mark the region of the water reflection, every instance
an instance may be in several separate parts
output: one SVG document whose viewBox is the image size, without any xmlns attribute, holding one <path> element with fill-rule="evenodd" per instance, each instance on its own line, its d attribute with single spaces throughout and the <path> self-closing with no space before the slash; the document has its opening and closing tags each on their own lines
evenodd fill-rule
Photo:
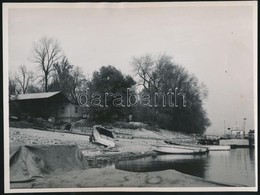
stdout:
<svg viewBox="0 0 260 195">
<path fill-rule="evenodd" d="M 212 151 L 208 154 L 204 155 L 159 155 L 156 157 L 147 157 L 142 159 L 127 161 L 120 161 L 115 163 L 115 168 L 117 169 L 135 172 L 139 172 L 158 171 L 163 170 L 172 169 L 188 174 L 200 177 L 219 182 L 225 183 L 229 183 L 240 184 L 250 186 L 255 186 L 255 156 L 254 149 L 237 148 L 233 150 L 227 151 Z"/>
<path fill-rule="evenodd" d="M 255 158 L 255 152 L 254 148 L 249 148 L 249 156 L 251 161 L 255 161 L 254 156 Z"/>
<path fill-rule="evenodd" d="M 207 157 L 207 154 L 205 155 L 159 155 L 155 157 L 147 157 L 142 159 L 127 161 L 120 161 L 116 163 L 115 164 L 115 168 L 118 169 L 127 171 L 138 172 L 143 172 L 158 171 L 170 169 L 174 169 L 182 172 L 187 174 L 191 174 L 200 177 L 204 177 L 205 171 L 205 165 Z"/>
<path fill-rule="evenodd" d="M 223 152 L 219 153 L 217 152 L 213 152 L 209 155 L 208 162 L 208 166 L 205 173 L 205 178 L 218 181 L 232 183 L 240 184 L 250 186 L 255 186 L 255 169 L 254 156 L 254 151 L 253 153 L 252 151 L 250 155 L 250 149 L 244 149 L 240 148 L 242 149 L 236 149 L 229 152 Z M 249 156 L 252 155 L 251 157 Z"/>
</svg>

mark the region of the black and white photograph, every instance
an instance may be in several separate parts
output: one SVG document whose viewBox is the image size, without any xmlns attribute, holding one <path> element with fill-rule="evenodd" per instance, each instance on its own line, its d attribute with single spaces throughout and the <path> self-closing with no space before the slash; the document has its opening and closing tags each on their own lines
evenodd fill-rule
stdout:
<svg viewBox="0 0 260 195">
<path fill-rule="evenodd" d="M 249 1 L 193 2 L 74 3 L 3 3 L 3 51 L 4 109 L 4 177 L 5 193 L 58 192 L 168 191 L 258 191 L 257 112 L 257 1 Z"/>
</svg>

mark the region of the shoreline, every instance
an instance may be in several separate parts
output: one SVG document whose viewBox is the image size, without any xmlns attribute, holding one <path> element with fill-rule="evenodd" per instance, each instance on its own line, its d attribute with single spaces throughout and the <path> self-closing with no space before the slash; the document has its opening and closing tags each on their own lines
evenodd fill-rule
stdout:
<svg viewBox="0 0 260 195">
<path fill-rule="evenodd" d="M 161 188 L 165 187 L 169 188 L 180 187 L 225 187 L 229 188 L 238 187 L 237 185 L 227 184 L 211 181 L 201 178 L 181 173 L 175 170 L 168 170 L 152 172 L 130 172 L 107 167 L 105 168 L 93 168 L 84 170 L 64 172 L 60 174 L 50 175 L 46 177 L 42 178 L 38 178 L 33 181 L 25 183 L 11 183 L 11 189 L 31 189 L 54 188 L 86 188 L 86 190 L 91 187 L 106 188 L 121 187 L 138 188 L 157 187 Z"/>
<path fill-rule="evenodd" d="M 133 160 L 151 156 L 155 156 L 159 155 L 155 152 L 153 151 L 149 152 L 141 153 L 140 152 L 132 153 L 134 152 L 129 152 L 117 154 L 108 154 L 98 155 L 90 157 L 84 156 L 88 163 L 90 168 L 99 168 L 107 164 L 109 164 L 120 161 Z"/>
<path fill-rule="evenodd" d="M 90 167 L 86 170 L 75 172 L 76 175 L 72 177 L 71 172 L 63 173 L 60 175 L 49 175 L 43 179 L 37 179 L 37 181 L 32 182 L 35 187 L 42 185 L 43 188 L 52 186 L 52 182 L 56 182 L 56 187 L 63 187 L 65 179 L 68 187 L 89 187 L 92 185 L 95 187 L 100 187 L 111 186 L 113 184 L 118 187 L 126 186 L 127 187 L 133 187 L 139 182 L 136 182 L 135 178 L 140 179 L 140 175 L 142 175 L 142 179 L 140 180 L 138 185 L 147 187 L 161 187 L 165 186 L 169 187 L 186 186 L 184 187 L 201 186 L 236 186 L 236 184 L 224 184 L 189 175 L 184 174 L 174 170 L 170 170 L 151 172 L 130 172 L 108 167 L 101 167 L 106 164 L 126 160 L 132 160 L 150 156 L 157 156 L 156 152 L 152 150 L 152 145 L 164 143 L 165 137 L 167 136 L 163 135 L 160 140 L 157 132 L 156 134 L 145 129 L 135 131 L 135 135 L 139 135 L 139 139 L 133 138 L 135 139 L 115 138 L 116 148 L 108 148 L 90 143 L 88 137 L 75 134 L 68 134 L 61 132 L 44 131 L 35 129 L 30 129 L 10 128 L 10 144 L 20 143 L 21 144 L 35 144 L 58 145 L 78 145 L 78 146 Z M 107 177 L 107 180 L 111 180 L 110 176 L 122 178 L 120 181 L 112 181 L 112 184 L 109 184 L 103 179 Z M 85 179 L 91 181 L 89 184 L 78 184 Z M 25 188 L 27 184 L 12 184 L 12 186 L 19 186 Z M 153 184 L 145 182 L 150 174 L 152 183 Z M 132 181 L 127 181 L 123 178 L 127 178 L 130 177 Z M 89 178 L 89 173 L 91 173 L 93 177 Z M 77 182 L 71 186 L 70 182 Z M 77 180 L 79 173 L 81 179 Z M 174 173 L 174 176 L 168 173 Z M 92 182 L 92 180 L 96 182 L 96 184 Z M 153 139 L 149 139 L 150 136 Z M 102 181 L 100 184 L 100 178 Z"/>
</svg>

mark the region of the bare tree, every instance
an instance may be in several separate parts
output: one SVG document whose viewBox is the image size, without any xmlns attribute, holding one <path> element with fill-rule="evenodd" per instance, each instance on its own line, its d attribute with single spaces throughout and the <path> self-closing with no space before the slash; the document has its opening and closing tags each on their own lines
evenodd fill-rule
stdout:
<svg viewBox="0 0 260 195">
<path fill-rule="evenodd" d="M 62 62 L 58 62 L 53 65 L 55 69 L 54 78 L 54 84 L 56 84 L 55 88 L 57 88 L 61 91 L 65 92 L 69 90 L 70 87 L 68 86 L 70 82 L 71 78 L 71 73 L 73 69 L 73 65 L 71 64 L 70 63 L 66 57 L 64 56 L 61 61 Z M 50 90 L 52 90 L 51 88 Z"/>
<path fill-rule="evenodd" d="M 64 56 L 60 63 L 59 61 L 53 65 L 55 69 L 52 82 L 49 86 L 49 90 L 51 91 L 55 91 L 59 90 L 60 91 L 67 96 L 70 100 L 75 101 L 77 100 L 77 93 L 83 85 L 85 81 L 85 76 L 84 76 L 81 68 L 77 66 L 72 65 L 66 57 Z"/>
<path fill-rule="evenodd" d="M 131 63 L 134 70 L 133 70 L 136 74 L 141 80 L 138 85 L 142 85 L 146 92 L 150 93 L 152 89 L 154 91 L 158 91 L 159 90 L 160 84 L 163 78 L 163 76 L 160 72 L 160 67 L 167 65 L 172 64 L 171 60 L 172 58 L 171 57 L 164 54 L 160 55 L 156 58 L 150 54 L 146 54 L 146 55 L 139 57 L 133 57 Z"/>
<path fill-rule="evenodd" d="M 199 82 L 199 79 L 194 75 L 189 73 L 184 67 L 173 62 L 172 57 L 164 54 L 157 57 L 146 55 L 138 57 L 134 57 L 131 62 L 135 72 L 140 79 L 140 83 L 143 87 L 142 93 L 150 94 L 151 102 L 155 101 L 154 94 L 167 94 L 171 90 L 177 90 L 177 92 L 173 91 L 176 96 L 174 107 L 170 106 L 163 106 L 162 100 L 163 100 L 162 96 L 157 97 L 158 102 L 157 107 L 146 107 L 139 106 L 137 115 L 141 121 L 145 121 L 152 124 L 156 123 L 159 127 L 191 133 L 203 133 L 206 129 L 211 124 L 203 107 L 203 102 L 207 97 L 208 91 L 205 85 Z"/>
<path fill-rule="evenodd" d="M 72 74 L 72 80 L 71 85 L 72 83 L 71 91 L 70 96 L 71 94 L 71 100 L 72 98 L 75 102 L 77 98 L 77 96 L 76 98 L 77 90 L 85 80 L 83 79 L 85 78 L 81 68 L 77 66 L 73 69 Z"/>
<path fill-rule="evenodd" d="M 48 91 L 48 87 L 49 81 L 52 75 L 50 73 L 54 70 L 53 65 L 56 62 L 62 57 L 60 44 L 59 43 L 58 41 L 52 38 L 44 37 L 42 37 L 38 42 L 34 43 L 33 50 L 33 61 L 38 64 L 40 69 L 43 73 L 43 75 L 41 75 L 44 85 L 44 88 L 47 93 Z"/>
<path fill-rule="evenodd" d="M 9 100 L 10 98 L 10 97 L 17 94 L 18 93 L 17 88 L 17 82 L 15 78 L 16 77 L 12 77 L 14 76 L 9 72 L 9 87 L 8 85 L 9 89 Z"/>
<path fill-rule="evenodd" d="M 30 71 L 28 71 L 25 65 L 21 65 L 20 67 L 19 65 L 18 72 L 19 70 L 18 74 L 15 79 L 19 85 L 20 89 L 21 89 L 21 93 L 25 94 L 26 92 L 27 94 L 28 87 L 31 80 L 32 82 L 33 78 L 33 73 Z"/>
<path fill-rule="evenodd" d="M 139 57 L 133 57 L 132 61 L 131 63 L 134 69 L 134 72 L 141 78 L 141 82 L 138 84 L 141 84 L 147 92 L 150 92 L 151 83 L 153 79 L 152 76 L 152 72 L 154 68 L 154 64 L 155 64 L 153 59 L 151 55 L 147 54 L 147 55 L 142 56 L 138 58 Z"/>
</svg>

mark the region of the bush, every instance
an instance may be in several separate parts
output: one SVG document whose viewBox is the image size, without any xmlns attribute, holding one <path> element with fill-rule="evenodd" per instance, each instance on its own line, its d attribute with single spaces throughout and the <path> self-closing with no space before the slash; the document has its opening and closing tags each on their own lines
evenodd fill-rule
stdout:
<svg viewBox="0 0 260 195">
<path fill-rule="evenodd" d="M 114 125 L 113 126 L 117 128 L 130 129 L 136 129 L 139 127 L 134 124 L 125 122 L 116 122 L 112 124 Z"/>
</svg>

